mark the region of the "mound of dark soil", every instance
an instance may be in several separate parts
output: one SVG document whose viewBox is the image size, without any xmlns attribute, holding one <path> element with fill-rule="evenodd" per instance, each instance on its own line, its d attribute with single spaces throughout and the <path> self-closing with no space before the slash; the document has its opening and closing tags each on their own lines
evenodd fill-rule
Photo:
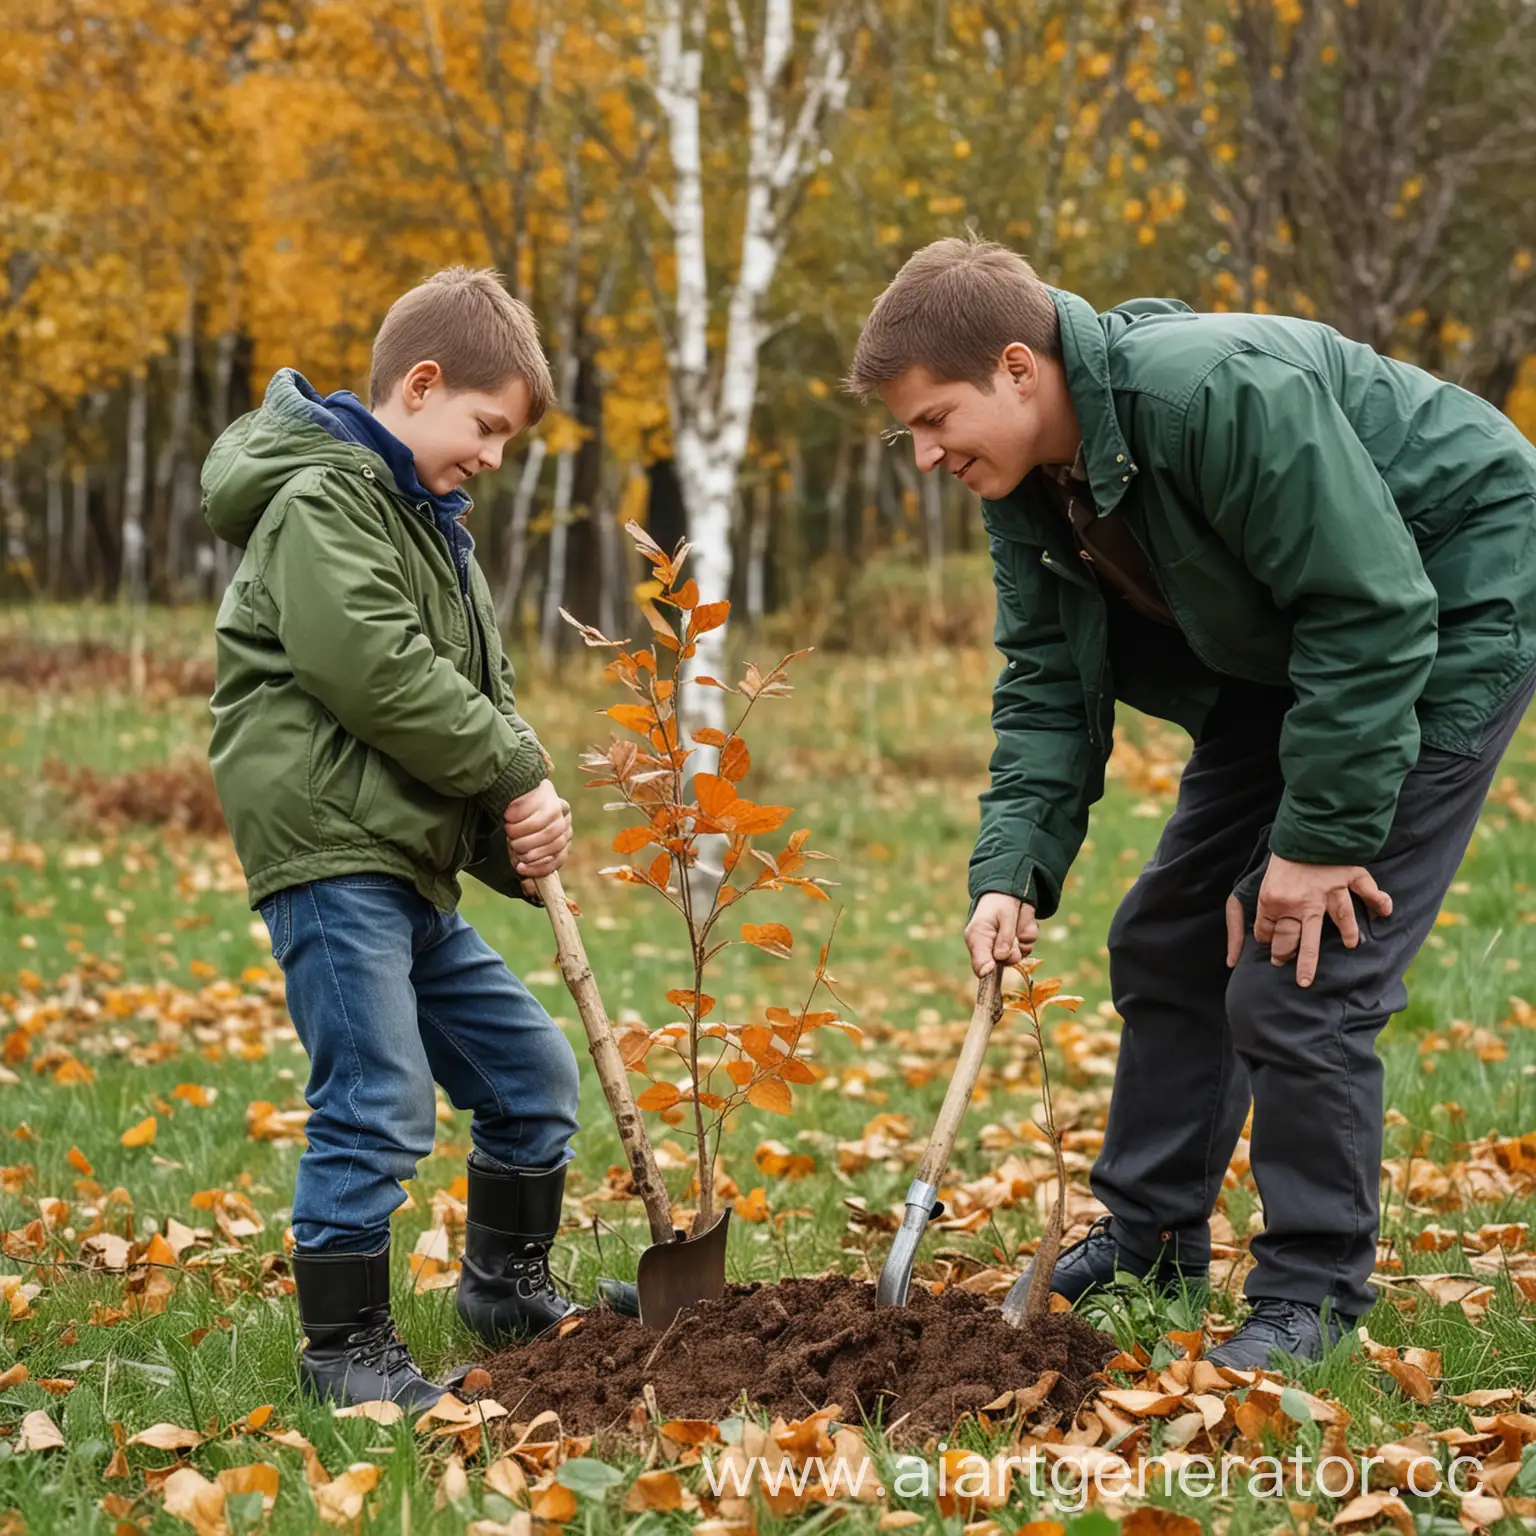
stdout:
<svg viewBox="0 0 1536 1536">
<path fill-rule="evenodd" d="M 1091 1376 L 1118 1352 L 1115 1342 L 1069 1313 L 1052 1314 L 1028 1331 L 1007 1325 L 996 1305 L 954 1288 L 935 1296 L 915 1284 L 907 1307 L 876 1309 L 874 1286 L 834 1275 L 772 1284 L 732 1285 L 720 1301 L 701 1303 L 682 1314 L 665 1335 L 606 1310 L 593 1310 L 568 1335 L 500 1349 L 483 1363 L 492 1376 L 490 1395 L 522 1422 L 549 1408 L 557 1412 L 567 1435 L 619 1428 L 648 1383 L 663 1414 L 680 1418 L 719 1418 L 729 1413 L 743 1394 L 756 1406 L 794 1421 L 836 1402 L 849 1422 L 880 1419 L 901 1444 L 950 1429 L 957 1419 L 1011 1390 L 1031 1387 L 1047 1369 L 1061 1376 L 1042 1406 L 1070 1416 L 1089 1390 Z"/>
</svg>

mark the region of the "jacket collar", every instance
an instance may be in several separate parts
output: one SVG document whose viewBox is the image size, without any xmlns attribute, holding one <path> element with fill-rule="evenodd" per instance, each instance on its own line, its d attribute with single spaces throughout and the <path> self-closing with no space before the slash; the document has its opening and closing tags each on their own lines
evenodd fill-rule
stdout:
<svg viewBox="0 0 1536 1536">
<path fill-rule="evenodd" d="M 1084 299 L 1069 291 L 1049 288 L 1057 310 L 1067 382 L 1082 434 L 1080 457 L 1089 482 L 1096 511 L 1101 517 L 1114 510 L 1139 471 L 1119 426 L 1109 376 L 1109 345 L 1102 317 Z"/>
</svg>

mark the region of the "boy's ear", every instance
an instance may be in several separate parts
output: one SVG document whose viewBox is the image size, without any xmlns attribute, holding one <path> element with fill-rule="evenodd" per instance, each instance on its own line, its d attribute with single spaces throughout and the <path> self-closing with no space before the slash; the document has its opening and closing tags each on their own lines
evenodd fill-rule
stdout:
<svg viewBox="0 0 1536 1536">
<path fill-rule="evenodd" d="M 442 385 L 444 374 L 436 360 L 425 360 L 413 365 L 402 381 L 402 396 L 405 406 L 412 410 L 420 409 L 430 388 Z"/>
</svg>

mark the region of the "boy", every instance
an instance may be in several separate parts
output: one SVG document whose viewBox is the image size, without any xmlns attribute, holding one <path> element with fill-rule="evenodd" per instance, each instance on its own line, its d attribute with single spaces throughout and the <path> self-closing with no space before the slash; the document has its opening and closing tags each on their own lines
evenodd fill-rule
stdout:
<svg viewBox="0 0 1536 1536">
<path fill-rule="evenodd" d="M 1090 1183 L 1109 1213 L 1059 1257 L 1052 1288 L 1073 1301 L 1124 1270 L 1158 1284 L 1207 1281 L 1210 1215 L 1252 1098 L 1251 1163 L 1264 1207 L 1246 1324 L 1209 1357 L 1219 1365 L 1268 1367 L 1272 1351 L 1315 1360 L 1369 1309 L 1377 1233 L 1384 1085 L 1374 1037 L 1407 999 L 1402 977 L 1429 930 L 1470 838 L 1497 764 L 1536 686 L 1536 450 L 1487 402 L 1308 321 L 1243 314 L 1196 315 L 1180 303 L 1138 299 L 1099 315 L 1078 296 L 1044 286 L 1022 258 L 1000 246 L 951 238 L 917 252 L 875 305 L 859 341 L 848 385 L 865 398 L 877 392 L 912 434 L 919 469 L 948 468 L 981 496 L 998 591 L 996 642 L 1007 662 L 993 692 L 994 753 L 969 880 L 973 911 L 964 935 L 977 976 L 1023 957 L 1056 907 L 1103 783 L 1117 699 L 1185 726 L 1195 740 L 1171 820 L 1109 929 L 1110 982 L 1124 1026 L 1106 1134 Z"/>
<path fill-rule="evenodd" d="M 308 1144 L 297 1173 L 292 1263 L 305 1335 L 300 1381 L 311 1392 L 349 1402 L 389 1398 L 416 1412 L 447 1390 L 423 1378 L 395 1333 L 389 1307 L 389 1215 L 404 1199 L 400 1186 L 434 1145 L 436 1078 L 456 1107 L 473 1109 L 466 1244 L 457 1307 L 466 1324 L 484 1339 L 541 1330 L 573 1308 L 551 1283 L 548 1254 L 559 1224 L 570 1138 L 577 1129 L 578 1073 L 573 1051 L 549 1015 L 456 910 L 463 869 L 505 894 L 534 899 L 532 882 L 561 868 L 571 839 L 570 809 L 547 777 L 543 747 L 515 709 L 513 677 L 463 519 L 471 504 L 463 484 L 499 464 L 506 444 L 552 405 L 553 386 L 532 315 L 488 272 L 453 267 L 408 292 L 391 307 L 373 343 L 369 409 L 347 391 L 322 398 L 291 368 L 273 375 L 261 408 L 235 422 L 214 445 L 203 470 L 204 512 L 215 533 L 245 550 L 217 617 L 211 768 L 248 882 L 248 898 L 267 924 L 297 1031 L 310 1058 Z"/>
</svg>

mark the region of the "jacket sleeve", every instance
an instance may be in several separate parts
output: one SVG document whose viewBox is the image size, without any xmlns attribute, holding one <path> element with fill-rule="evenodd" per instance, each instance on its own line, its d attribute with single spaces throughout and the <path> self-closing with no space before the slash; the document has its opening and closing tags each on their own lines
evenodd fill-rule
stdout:
<svg viewBox="0 0 1536 1536">
<path fill-rule="evenodd" d="M 441 794 L 474 799 L 494 817 L 545 777 L 543 754 L 531 733 L 520 733 L 488 697 L 436 651 L 423 629 L 401 557 L 375 510 L 346 496 L 328 497 L 302 487 L 288 496 L 261 575 L 278 615 L 278 635 L 299 685 L 317 699 L 351 735 L 393 758 L 408 773 Z"/>
<path fill-rule="evenodd" d="M 1377 468 L 1324 380 L 1308 369 L 1266 354 L 1244 352 L 1217 365 L 1191 402 L 1184 441 L 1187 488 L 1224 544 L 1270 592 L 1277 607 L 1293 620 L 1289 674 L 1297 697 L 1283 724 L 1279 752 L 1285 788 L 1269 842 L 1281 857 L 1308 863 L 1361 864 L 1377 855 L 1387 837 L 1403 780 L 1418 757 L 1420 738 L 1415 707 L 1438 651 L 1438 599 L 1408 528 Z"/>
<path fill-rule="evenodd" d="M 993 690 L 992 723 L 997 743 L 990 762 L 990 784 L 981 797 L 981 827 L 968 872 L 972 904 L 988 891 L 1011 894 L 1033 904 L 1039 917 L 1050 917 L 1059 907 L 1062 885 L 1086 833 L 1089 807 L 1102 794 L 1103 764 L 1091 743 L 1083 685 L 1060 618 L 1057 582 L 1040 568 L 1035 548 L 993 535 L 990 539 L 997 599 L 994 641 L 1006 664 Z"/>
</svg>

